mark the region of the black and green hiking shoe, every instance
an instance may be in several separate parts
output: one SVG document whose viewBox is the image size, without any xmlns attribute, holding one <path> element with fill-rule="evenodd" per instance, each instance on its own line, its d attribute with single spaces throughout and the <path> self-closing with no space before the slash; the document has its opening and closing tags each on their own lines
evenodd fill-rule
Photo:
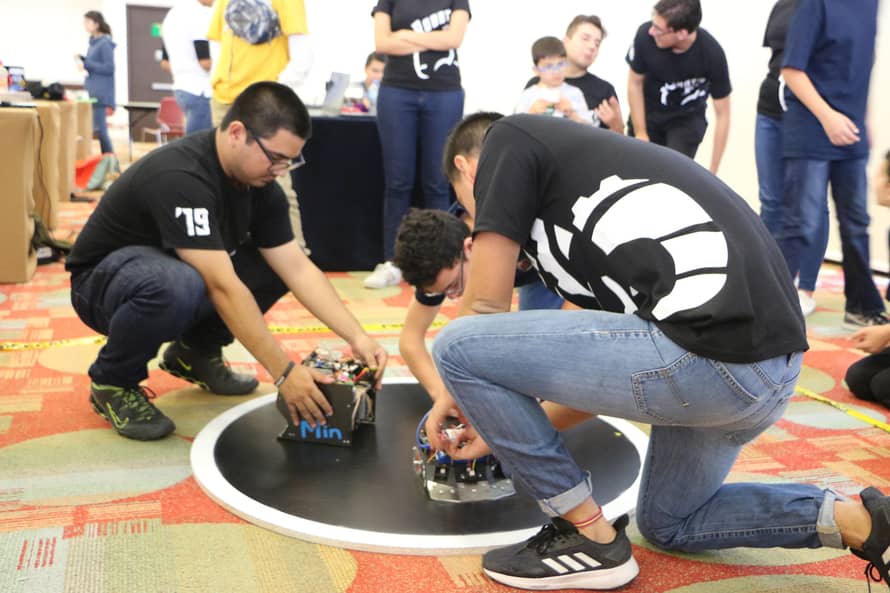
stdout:
<svg viewBox="0 0 890 593">
<path fill-rule="evenodd" d="M 175 424 L 151 403 L 146 388 L 141 386 L 127 388 L 91 383 L 90 392 L 90 402 L 94 410 L 110 422 L 117 433 L 125 437 L 138 440 L 156 440 L 166 436 L 175 430 Z"/>
<path fill-rule="evenodd" d="M 245 395 L 254 391 L 259 384 L 254 376 L 233 372 L 222 356 L 221 350 L 209 355 L 197 351 L 176 340 L 165 350 L 162 360 L 159 364 L 160 368 L 175 376 L 195 384 L 208 391 L 220 395 Z"/>
</svg>

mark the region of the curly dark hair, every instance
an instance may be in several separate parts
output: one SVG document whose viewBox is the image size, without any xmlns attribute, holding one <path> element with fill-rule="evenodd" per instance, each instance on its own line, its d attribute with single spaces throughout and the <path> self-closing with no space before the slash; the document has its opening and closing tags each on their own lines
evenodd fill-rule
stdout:
<svg viewBox="0 0 890 593">
<path fill-rule="evenodd" d="M 411 209 L 404 217 L 399 227 L 395 244 L 393 263 L 400 269 L 406 282 L 422 289 L 433 284 L 441 270 L 453 266 L 460 258 L 465 238 L 470 235 L 470 229 L 464 221 L 449 212 L 427 209 Z"/>
</svg>

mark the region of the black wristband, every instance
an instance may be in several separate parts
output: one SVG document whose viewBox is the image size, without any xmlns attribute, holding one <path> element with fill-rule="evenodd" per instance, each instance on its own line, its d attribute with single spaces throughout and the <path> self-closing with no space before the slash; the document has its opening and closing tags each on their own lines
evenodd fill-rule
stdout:
<svg viewBox="0 0 890 593">
<path fill-rule="evenodd" d="M 274 387 L 278 388 L 283 384 L 289 375 L 292 370 L 295 366 L 295 362 L 290 360 L 288 364 L 282 373 L 274 382 Z"/>
</svg>

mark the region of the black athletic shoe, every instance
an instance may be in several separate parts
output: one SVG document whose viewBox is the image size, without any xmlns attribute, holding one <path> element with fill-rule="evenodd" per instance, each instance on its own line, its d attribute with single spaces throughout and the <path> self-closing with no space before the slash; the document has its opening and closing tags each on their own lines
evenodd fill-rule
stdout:
<svg viewBox="0 0 890 593">
<path fill-rule="evenodd" d="M 90 392 L 90 402 L 94 410 L 110 422 L 117 433 L 125 437 L 138 440 L 155 440 L 166 436 L 175 430 L 175 424 L 150 402 L 147 388 L 140 386 L 127 388 L 91 383 Z"/>
<path fill-rule="evenodd" d="M 608 544 L 598 544 L 581 535 L 571 523 L 561 518 L 554 518 L 537 534 L 525 542 L 490 551 L 483 556 L 482 564 L 484 572 L 492 579 L 512 587 L 537 590 L 576 589 L 608 590 L 620 587 L 632 581 L 638 574 L 639 568 L 633 556 L 630 543 L 625 533 L 629 520 L 626 514 L 615 522 L 614 526 L 618 533 L 615 540 Z"/>
<path fill-rule="evenodd" d="M 865 571 L 869 589 L 871 592 L 871 582 L 878 583 L 882 581 L 890 588 L 890 575 L 888 571 L 890 567 L 890 496 L 885 496 L 877 489 L 872 486 L 863 490 L 860 494 L 863 504 L 871 516 L 872 526 L 871 531 L 861 550 L 850 549 L 854 554 L 868 562 Z"/>
<path fill-rule="evenodd" d="M 245 395 L 254 391 L 258 385 L 257 379 L 249 375 L 237 373 L 231 370 L 219 351 L 211 355 L 200 353 L 188 347 L 180 341 L 175 341 L 165 350 L 162 360 L 159 364 L 160 368 L 175 376 L 195 384 L 208 391 L 220 395 Z"/>
</svg>

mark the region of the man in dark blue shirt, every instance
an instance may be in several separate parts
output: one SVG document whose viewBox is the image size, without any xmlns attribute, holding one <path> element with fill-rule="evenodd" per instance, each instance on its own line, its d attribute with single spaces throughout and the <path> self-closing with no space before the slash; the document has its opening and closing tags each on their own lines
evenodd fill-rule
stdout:
<svg viewBox="0 0 890 593">
<path fill-rule="evenodd" d="M 786 163 L 782 216 L 776 237 L 792 275 L 799 273 L 801 250 L 818 239 L 820 218 L 827 198 L 827 187 L 830 182 L 835 202 L 842 244 L 846 302 L 844 323 L 851 326 L 881 325 L 888 322 L 881 297 L 871 277 L 869 249 L 866 166 L 869 146 L 865 124 L 870 77 L 874 59 L 878 0 L 801 0 L 791 20 L 781 72 L 787 84 L 787 107 L 783 136 L 783 153 Z"/>
</svg>

